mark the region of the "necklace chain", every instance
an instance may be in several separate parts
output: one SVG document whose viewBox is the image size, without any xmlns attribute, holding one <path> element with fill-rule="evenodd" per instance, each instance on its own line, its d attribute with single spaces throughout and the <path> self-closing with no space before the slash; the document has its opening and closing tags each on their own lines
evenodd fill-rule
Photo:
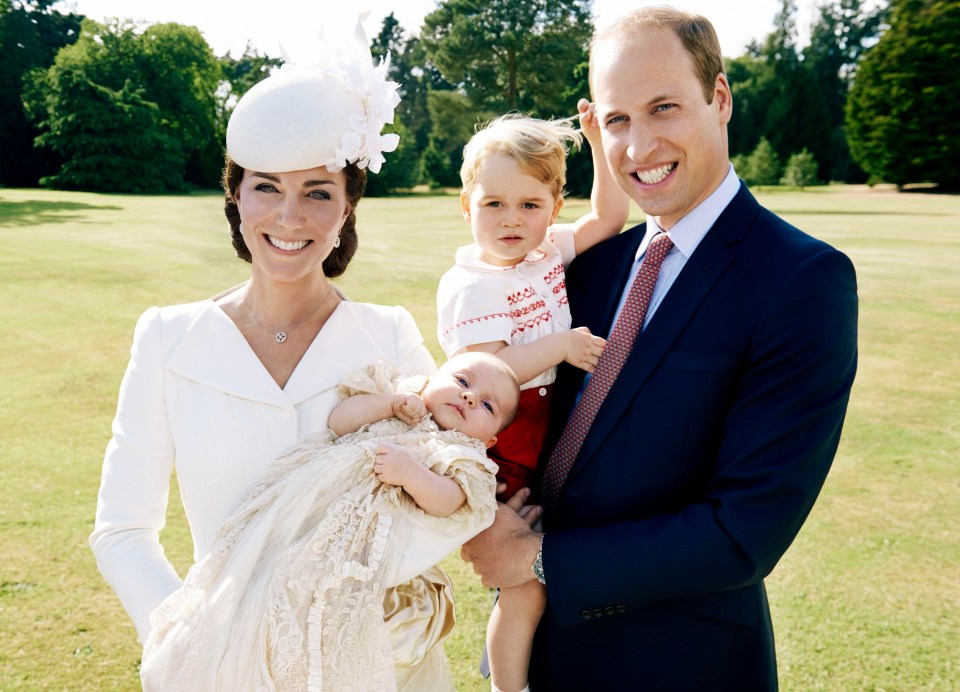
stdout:
<svg viewBox="0 0 960 692">
<path fill-rule="evenodd" d="M 278 331 L 271 329 L 265 325 L 257 317 L 247 299 L 247 291 L 244 292 L 243 301 L 255 323 L 265 331 L 273 335 L 277 343 L 284 343 L 287 339 L 287 335 L 299 326 L 319 310 L 329 297 L 333 290 L 333 285 L 331 284 L 329 289 L 320 302 L 303 317 L 294 324 L 282 330 Z"/>
</svg>

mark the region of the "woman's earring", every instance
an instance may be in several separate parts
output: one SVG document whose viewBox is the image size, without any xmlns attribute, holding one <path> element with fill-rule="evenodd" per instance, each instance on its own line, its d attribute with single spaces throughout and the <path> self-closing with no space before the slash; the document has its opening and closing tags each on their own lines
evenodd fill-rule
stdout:
<svg viewBox="0 0 960 692">
<path fill-rule="evenodd" d="M 341 243 L 341 239 L 340 235 L 338 235 L 333 245 L 333 248 L 339 248 Z"/>
<path fill-rule="evenodd" d="M 238 225 L 238 231 L 242 236 L 243 232 L 243 225 L 241 221 Z"/>
</svg>

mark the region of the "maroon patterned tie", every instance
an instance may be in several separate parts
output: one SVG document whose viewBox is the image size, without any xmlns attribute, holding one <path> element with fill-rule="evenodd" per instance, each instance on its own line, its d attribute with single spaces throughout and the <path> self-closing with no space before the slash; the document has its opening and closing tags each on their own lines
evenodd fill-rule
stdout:
<svg viewBox="0 0 960 692">
<path fill-rule="evenodd" d="M 662 231 L 652 239 L 633 283 L 594 372 L 569 418 L 561 436 L 545 468 L 542 484 L 543 503 L 546 509 L 555 508 L 559 499 L 559 492 L 580 450 L 599 409 L 621 370 L 642 327 L 663 259 L 673 246 L 673 241 Z"/>
</svg>

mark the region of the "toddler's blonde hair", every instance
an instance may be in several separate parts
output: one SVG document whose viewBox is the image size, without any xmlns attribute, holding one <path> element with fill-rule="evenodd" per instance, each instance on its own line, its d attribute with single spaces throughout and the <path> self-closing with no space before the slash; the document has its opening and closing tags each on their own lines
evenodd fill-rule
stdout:
<svg viewBox="0 0 960 692">
<path fill-rule="evenodd" d="M 563 194 L 566 181 L 566 158 L 570 145 L 579 148 L 582 142 L 582 133 L 573 126 L 574 117 L 547 121 L 513 113 L 499 117 L 481 126 L 464 148 L 463 163 L 460 172 L 463 189 L 468 193 L 472 190 L 485 159 L 496 153 L 505 154 L 515 161 L 521 171 L 550 186 L 555 198 Z"/>
</svg>

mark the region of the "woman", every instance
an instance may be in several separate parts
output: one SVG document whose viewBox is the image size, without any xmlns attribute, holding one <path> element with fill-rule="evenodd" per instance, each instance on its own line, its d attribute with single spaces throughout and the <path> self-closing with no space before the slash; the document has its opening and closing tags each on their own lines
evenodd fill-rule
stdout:
<svg viewBox="0 0 960 692">
<path fill-rule="evenodd" d="M 349 48 L 328 49 L 319 65 L 286 67 L 253 88 L 239 101 L 227 129 L 226 210 L 237 255 L 251 263 L 250 280 L 218 297 L 191 304 L 149 309 L 139 320 L 105 459 L 95 529 L 89 540 L 100 569 L 132 618 L 142 641 L 150 631 L 150 614 L 181 582 L 158 540 L 165 521 L 170 472 L 175 469 L 198 560 L 212 549 L 214 535 L 280 452 L 324 429 L 337 399 L 335 387 L 347 373 L 385 359 L 407 374 L 430 374 L 436 369 L 410 314 L 403 309 L 348 302 L 328 281 L 343 273 L 357 247 L 354 210 L 363 192 L 367 167 L 377 173 L 385 152 L 396 148 L 396 135 L 379 135 L 383 124 L 392 120 L 397 84 L 385 80 L 387 65 L 373 68 L 362 30 Z M 454 624 L 449 580 L 437 569 L 389 591 L 384 604 L 400 685 L 412 685 L 422 670 L 446 666 L 439 644 Z"/>
</svg>

